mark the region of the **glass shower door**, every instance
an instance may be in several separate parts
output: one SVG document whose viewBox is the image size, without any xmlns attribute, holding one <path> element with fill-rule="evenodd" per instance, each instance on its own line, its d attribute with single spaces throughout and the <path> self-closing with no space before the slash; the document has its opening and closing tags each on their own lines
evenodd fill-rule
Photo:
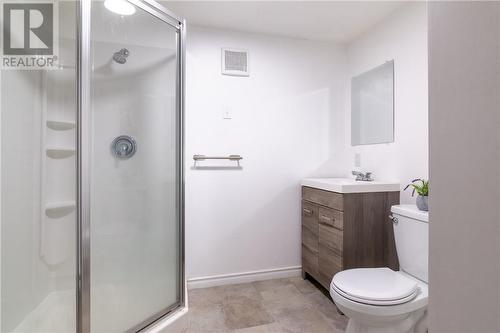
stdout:
<svg viewBox="0 0 500 333">
<path fill-rule="evenodd" d="M 139 7 L 125 1 L 127 12 L 117 12 L 105 2 L 93 1 L 91 9 L 91 38 L 90 43 L 92 70 L 90 78 L 90 139 L 90 321 L 91 333 L 136 331 L 181 302 L 180 206 L 181 170 L 180 115 L 178 104 L 179 56 L 178 45 L 179 31 L 143 6 Z"/>
<path fill-rule="evenodd" d="M 77 52 L 76 43 L 76 3 L 71 1 L 59 1 L 54 3 L 54 18 L 58 23 L 60 33 L 54 36 L 58 41 L 58 67 L 50 69 L 0 69 L 0 332 L 59 333 L 74 333 L 76 325 L 75 307 L 76 303 L 76 185 L 76 81 L 75 60 Z M 5 6 L 14 2 L 3 1 L 0 6 Z"/>
</svg>

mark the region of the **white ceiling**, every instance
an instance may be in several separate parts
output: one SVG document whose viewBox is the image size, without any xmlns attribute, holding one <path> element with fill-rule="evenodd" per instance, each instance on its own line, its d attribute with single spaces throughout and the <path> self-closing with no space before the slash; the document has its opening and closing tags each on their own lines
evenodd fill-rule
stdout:
<svg viewBox="0 0 500 333">
<path fill-rule="evenodd" d="M 187 19 L 188 24 L 210 27 L 291 37 L 315 40 L 331 41 L 345 43 L 351 41 L 387 17 L 405 2 L 403 1 L 263 1 L 165 1 L 164 5 L 178 15 Z"/>
</svg>

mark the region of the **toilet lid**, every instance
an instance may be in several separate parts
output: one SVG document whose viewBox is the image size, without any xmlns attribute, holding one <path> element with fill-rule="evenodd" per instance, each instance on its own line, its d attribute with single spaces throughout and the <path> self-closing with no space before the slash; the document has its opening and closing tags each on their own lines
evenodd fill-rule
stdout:
<svg viewBox="0 0 500 333">
<path fill-rule="evenodd" d="M 332 281 L 332 287 L 343 296 L 362 303 L 381 305 L 385 304 L 389 305 L 405 303 L 417 296 L 418 288 L 417 282 L 407 277 L 388 268 L 360 268 L 342 271 L 336 274 Z"/>
</svg>

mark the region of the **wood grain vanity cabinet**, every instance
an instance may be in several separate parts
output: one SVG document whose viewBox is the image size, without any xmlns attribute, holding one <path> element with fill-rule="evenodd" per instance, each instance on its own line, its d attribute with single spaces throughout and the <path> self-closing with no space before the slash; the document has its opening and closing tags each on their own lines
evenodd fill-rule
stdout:
<svg viewBox="0 0 500 333">
<path fill-rule="evenodd" d="M 391 205 L 399 204 L 399 192 L 347 193 L 339 193 L 303 186 L 302 191 L 302 268 L 304 277 L 309 275 L 318 281 L 324 288 L 329 289 L 332 278 L 339 271 L 352 268 L 385 266 L 397 270 L 398 263 L 394 240 L 393 228 L 389 218 Z"/>
</svg>

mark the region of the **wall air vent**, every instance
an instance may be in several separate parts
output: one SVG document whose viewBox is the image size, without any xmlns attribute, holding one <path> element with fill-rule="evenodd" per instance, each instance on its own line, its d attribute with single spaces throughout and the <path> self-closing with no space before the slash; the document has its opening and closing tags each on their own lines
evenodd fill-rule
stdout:
<svg viewBox="0 0 500 333">
<path fill-rule="evenodd" d="M 222 75 L 239 76 L 249 76 L 249 55 L 247 50 L 239 50 L 235 49 L 223 48 L 222 51 Z"/>
</svg>

